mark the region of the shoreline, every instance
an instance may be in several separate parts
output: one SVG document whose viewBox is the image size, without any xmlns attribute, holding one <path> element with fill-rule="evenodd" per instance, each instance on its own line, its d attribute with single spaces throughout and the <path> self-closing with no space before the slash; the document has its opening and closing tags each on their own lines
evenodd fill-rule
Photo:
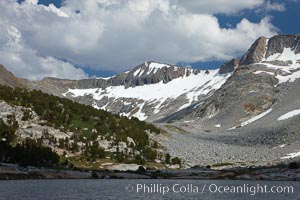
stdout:
<svg viewBox="0 0 300 200">
<path fill-rule="evenodd" d="M 0 163 L 0 181 L 9 180 L 42 180 L 65 179 L 132 179 L 160 179 L 193 180 L 242 180 L 265 181 L 300 181 L 300 169 L 299 164 L 294 166 L 280 165 L 266 167 L 244 168 L 236 168 L 222 169 L 218 170 L 199 167 L 195 168 L 171 170 L 146 170 L 128 171 L 106 170 L 73 170 L 61 169 L 63 170 L 29 167 L 25 168 L 12 164 Z"/>
</svg>

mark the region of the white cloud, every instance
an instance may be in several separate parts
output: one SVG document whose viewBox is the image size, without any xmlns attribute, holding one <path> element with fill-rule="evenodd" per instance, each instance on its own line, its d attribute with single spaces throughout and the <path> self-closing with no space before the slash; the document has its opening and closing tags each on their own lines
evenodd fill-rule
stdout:
<svg viewBox="0 0 300 200">
<path fill-rule="evenodd" d="M 19 31 L 16 27 L 2 23 L 0 29 L 1 35 L 0 58 L 0 62 L 10 70 L 14 72 L 17 76 L 26 78 L 31 79 L 41 79 L 48 76 L 61 78 L 65 78 L 80 79 L 88 77 L 83 70 L 75 67 L 69 63 L 61 61 L 53 57 L 48 56 L 44 57 L 39 56 L 37 52 L 25 44 Z"/>
<path fill-rule="evenodd" d="M 244 18 L 236 27 L 221 28 L 217 18 L 212 14 L 217 13 L 229 13 L 238 12 L 244 9 L 252 9 L 262 4 L 263 0 L 244 1 L 232 0 L 197 1 L 169 0 L 66 0 L 61 8 L 57 8 L 52 5 L 48 7 L 36 4 L 37 0 L 28 0 L 20 5 L 10 0 L 1 0 L 0 5 L 0 22 L 16 28 L 20 33 L 21 43 L 15 42 L 15 44 L 21 44 L 20 49 L 3 47 L 2 43 L 6 44 L 8 40 L 4 33 L 5 28 L 0 30 L 1 57 L 0 62 L 7 65 L 20 75 L 33 78 L 39 78 L 43 76 L 83 77 L 87 76 L 81 70 L 77 69 L 71 64 L 57 60 L 55 57 L 63 58 L 80 65 L 90 66 L 96 69 L 120 71 L 127 69 L 148 60 L 155 60 L 163 62 L 174 63 L 181 61 L 189 62 L 216 59 L 229 59 L 244 52 L 258 36 L 271 36 L 277 33 L 267 16 L 258 23 L 253 23 Z M 203 9 L 198 12 L 190 11 L 188 7 L 193 7 L 193 3 L 188 4 L 187 2 L 194 2 L 194 7 L 199 6 Z M 78 9 L 81 13 L 75 13 Z"/>
</svg>

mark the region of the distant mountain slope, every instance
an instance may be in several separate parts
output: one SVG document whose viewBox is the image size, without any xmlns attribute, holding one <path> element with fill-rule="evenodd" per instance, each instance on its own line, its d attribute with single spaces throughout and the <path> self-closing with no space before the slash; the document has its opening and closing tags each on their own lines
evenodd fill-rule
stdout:
<svg viewBox="0 0 300 200">
<path fill-rule="evenodd" d="M 4 66 L 0 64 L 0 85 L 6 85 L 12 87 L 26 87 L 29 81 L 28 81 L 24 79 L 18 78 L 13 75 L 13 73 L 9 72 Z"/>
<path fill-rule="evenodd" d="M 222 67 L 223 71 L 219 74 L 219 70 L 200 70 L 149 61 L 142 64 L 127 72 L 122 73 L 116 76 L 108 78 L 89 79 L 76 81 L 47 78 L 39 82 L 34 82 L 34 87 L 38 88 L 44 91 L 69 98 L 85 104 L 91 105 L 96 108 L 106 110 L 115 113 L 130 117 L 136 117 L 142 120 L 153 121 L 184 108 L 209 96 L 223 85 L 230 76 L 235 67 L 236 62 L 230 63 Z"/>
</svg>

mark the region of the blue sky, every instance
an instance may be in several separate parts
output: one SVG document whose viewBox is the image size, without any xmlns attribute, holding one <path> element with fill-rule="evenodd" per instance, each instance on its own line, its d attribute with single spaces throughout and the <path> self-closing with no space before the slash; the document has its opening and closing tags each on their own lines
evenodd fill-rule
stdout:
<svg viewBox="0 0 300 200">
<path fill-rule="evenodd" d="M 53 4 L 57 7 L 60 7 L 63 1 L 61 0 L 39 0 L 39 4 L 42 4 L 48 6 L 49 4 Z M 24 0 L 17 0 L 19 3 L 26 1 Z"/>
<path fill-rule="evenodd" d="M 40 79 L 46 76 L 53 76 L 61 78 L 85 78 L 93 76 L 109 76 L 130 69 L 143 62 L 151 60 L 167 63 L 181 65 L 190 64 L 193 68 L 208 69 L 217 68 L 226 61 L 234 57 L 239 58 L 248 49 L 255 39 L 261 36 L 271 37 L 276 34 L 300 34 L 300 27 L 297 21 L 300 17 L 300 0 L 256 0 L 242 1 L 230 0 L 226 1 L 210 0 L 153 0 L 124 0 L 120 1 L 78 0 L 38 0 L 17 0 L 20 6 L 16 7 L 11 0 L 4 0 L 0 5 L 0 21 L 5 18 L 7 30 L 0 29 L 0 43 L 11 45 L 11 52 L 4 48 L 1 58 L 2 63 L 19 76 L 32 79 Z"/>
</svg>

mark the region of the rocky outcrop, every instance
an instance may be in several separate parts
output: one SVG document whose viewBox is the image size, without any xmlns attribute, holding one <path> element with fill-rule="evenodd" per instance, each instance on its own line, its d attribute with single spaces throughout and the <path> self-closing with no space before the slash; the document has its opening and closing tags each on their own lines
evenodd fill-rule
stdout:
<svg viewBox="0 0 300 200">
<path fill-rule="evenodd" d="M 237 68 L 239 64 L 239 60 L 237 59 L 233 59 L 223 64 L 220 68 L 219 73 L 222 74 L 230 73 L 234 71 L 235 69 L 236 68 Z"/>
<path fill-rule="evenodd" d="M 200 73 L 200 70 L 194 69 L 187 70 L 183 67 L 178 67 L 173 65 L 165 64 L 150 61 L 144 63 L 137 66 L 132 70 L 127 72 L 122 73 L 113 77 L 104 79 L 100 78 L 89 79 L 79 80 L 78 82 L 78 86 L 80 89 L 97 88 L 105 88 L 111 86 L 117 86 L 124 85 L 126 88 L 131 87 L 140 86 L 148 84 L 154 84 L 160 82 L 167 83 L 179 77 L 188 76 L 192 73 L 196 74 Z"/>
<path fill-rule="evenodd" d="M 39 118 L 36 113 L 29 108 L 27 108 L 19 106 L 14 106 L 10 105 L 4 101 L 0 100 L 0 117 L 6 124 L 10 116 L 14 116 L 16 121 L 18 122 L 19 127 L 16 132 L 16 135 L 22 138 L 31 137 L 29 138 L 37 139 L 42 137 L 45 130 L 47 130 L 47 133 L 52 136 L 59 139 L 60 138 L 64 138 L 69 137 L 67 134 L 59 130 L 52 127 L 39 125 L 43 121 L 39 119 Z M 23 120 L 24 112 L 27 111 L 30 113 L 30 119 L 26 120 Z"/>
<path fill-rule="evenodd" d="M 295 51 L 296 54 L 300 53 L 300 35 L 278 35 L 269 39 L 268 41 L 266 54 L 265 56 L 266 58 L 276 53 L 280 53 L 282 52 L 284 48 L 290 48 Z"/>
<path fill-rule="evenodd" d="M 191 69 L 187 70 L 187 68 L 183 67 L 179 67 L 172 65 L 158 63 L 150 61 L 142 64 L 136 67 L 131 71 L 128 74 L 128 75 L 125 80 L 124 85 L 127 87 L 132 87 L 139 86 L 147 84 L 154 84 L 162 81 L 163 83 L 167 83 L 177 78 L 191 75 L 192 73 L 196 75 L 196 74 L 200 73 L 200 70 L 195 69 Z"/>
<path fill-rule="evenodd" d="M 291 48 L 296 54 L 300 53 L 300 35 L 276 35 L 269 39 L 265 38 L 266 37 L 261 37 L 254 42 L 254 43 L 246 53 L 245 53 L 240 62 L 239 65 L 247 65 L 255 63 L 257 63 L 270 56 L 277 53 L 282 53 L 285 47 L 286 48 Z"/>
</svg>

